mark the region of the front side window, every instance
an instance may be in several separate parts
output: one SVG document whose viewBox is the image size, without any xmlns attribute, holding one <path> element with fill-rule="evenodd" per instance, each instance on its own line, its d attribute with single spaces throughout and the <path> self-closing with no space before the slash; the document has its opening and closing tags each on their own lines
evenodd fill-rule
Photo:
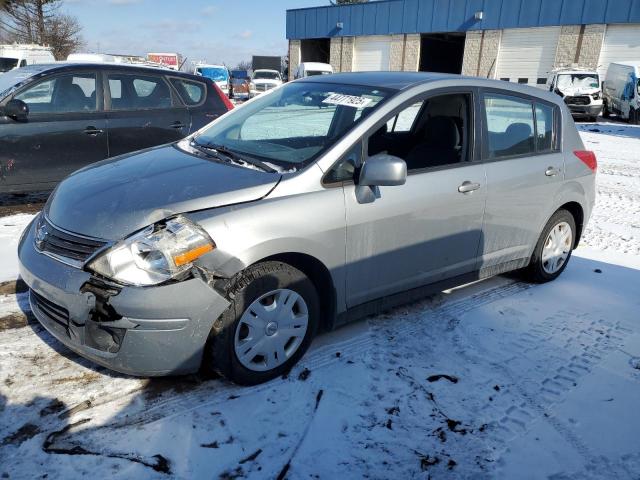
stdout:
<svg viewBox="0 0 640 480">
<path fill-rule="evenodd" d="M 496 158 L 517 155 L 521 155 L 535 152 L 533 107 L 532 102 L 514 97 L 496 94 L 487 94 L 484 98 L 486 117 L 488 152 L 488 158 Z"/>
<path fill-rule="evenodd" d="M 287 169 L 299 168 L 312 161 L 338 141 L 363 118 L 372 112 L 390 95 L 392 91 L 371 87 L 322 83 L 305 82 L 288 84 L 261 97 L 227 115 L 194 138 L 195 145 L 223 146 L 237 154 L 251 156 Z"/>
<path fill-rule="evenodd" d="M 38 83 L 15 96 L 15 99 L 21 100 L 27 104 L 31 113 L 55 113 L 88 112 L 97 111 L 96 94 L 96 74 L 70 74 L 68 75 L 61 75 Z"/>
<path fill-rule="evenodd" d="M 117 74 L 108 74 L 108 82 L 110 93 L 112 110 L 126 110 L 147 109 L 170 108 L 172 104 L 171 94 L 168 86 L 161 77 L 141 75 Z"/>
<path fill-rule="evenodd" d="M 367 155 L 372 156 L 379 153 L 386 153 L 404 159 L 410 172 L 430 168 L 459 164 L 469 160 L 472 96 L 468 94 L 455 93 L 435 96 L 409 105 L 396 114 L 368 137 Z"/>
</svg>

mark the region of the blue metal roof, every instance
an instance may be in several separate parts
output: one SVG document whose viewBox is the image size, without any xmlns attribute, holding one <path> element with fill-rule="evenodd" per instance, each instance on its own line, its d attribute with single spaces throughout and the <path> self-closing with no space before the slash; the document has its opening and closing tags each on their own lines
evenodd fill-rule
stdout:
<svg viewBox="0 0 640 480">
<path fill-rule="evenodd" d="M 382 35 L 389 34 L 438 32 L 460 32 L 471 30 L 535 27 L 542 26 L 605 23 L 640 23 L 640 0 L 382 0 L 349 5 L 327 6 L 288 10 L 286 20 L 286 35 L 287 39 L 322 38 L 336 36 Z M 483 10 L 483 20 L 475 20 L 474 13 Z M 344 25 L 340 30 L 336 25 L 340 22 Z"/>
</svg>

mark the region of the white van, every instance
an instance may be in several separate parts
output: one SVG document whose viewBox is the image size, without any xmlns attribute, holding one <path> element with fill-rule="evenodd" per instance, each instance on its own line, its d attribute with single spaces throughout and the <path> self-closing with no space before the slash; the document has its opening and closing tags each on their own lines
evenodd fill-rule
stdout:
<svg viewBox="0 0 640 480">
<path fill-rule="evenodd" d="M 603 114 L 607 119 L 612 113 L 617 115 L 621 118 L 635 124 L 640 123 L 640 61 L 634 61 L 632 62 L 619 62 L 610 64 L 606 76 L 604 83 L 604 101 Z"/>
<path fill-rule="evenodd" d="M 199 63 L 195 65 L 194 74 L 197 75 L 207 77 L 214 81 L 224 94 L 228 96 L 229 94 L 230 73 L 228 69 L 225 65 Z"/>
<path fill-rule="evenodd" d="M 563 97 L 572 114 L 573 117 L 585 119 L 589 121 L 596 121 L 598 115 L 601 113 L 603 105 L 602 94 L 599 74 L 594 70 L 574 68 L 561 68 L 553 71 L 549 77 L 547 82 L 547 86 L 550 91 L 554 92 Z"/>
<path fill-rule="evenodd" d="M 67 62 L 80 63 L 120 63 L 113 55 L 96 53 L 73 53 L 67 56 Z"/>
<path fill-rule="evenodd" d="M 304 62 L 300 63 L 295 72 L 294 77 L 296 79 L 316 75 L 324 75 L 333 73 L 333 67 L 329 64 L 317 62 Z"/>
<path fill-rule="evenodd" d="M 28 44 L 12 44 L 8 45 L 0 45 L 0 74 L 16 68 L 23 67 L 29 65 L 55 62 L 55 58 L 50 47 L 46 47 L 38 45 Z"/>
</svg>

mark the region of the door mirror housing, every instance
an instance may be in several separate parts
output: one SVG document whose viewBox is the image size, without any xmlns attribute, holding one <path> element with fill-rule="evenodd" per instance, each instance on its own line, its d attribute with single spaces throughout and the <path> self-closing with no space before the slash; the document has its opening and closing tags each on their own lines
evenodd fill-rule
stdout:
<svg viewBox="0 0 640 480">
<path fill-rule="evenodd" d="M 367 159 L 362 166 L 359 177 L 358 185 L 367 186 L 395 186 L 405 184 L 407 175 L 407 169 L 406 162 L 401 158 L 385 153 L 379 153 Z"/>
<path fill-rule="evenodd" d="M 21 100 L 15 99 L 11 99 L 4 107 L 2 113 L 7 116 L 17 121 L 26 121 L 28 117 L 29 113 L 29 108 L 27 104 Z"/>
</svg>

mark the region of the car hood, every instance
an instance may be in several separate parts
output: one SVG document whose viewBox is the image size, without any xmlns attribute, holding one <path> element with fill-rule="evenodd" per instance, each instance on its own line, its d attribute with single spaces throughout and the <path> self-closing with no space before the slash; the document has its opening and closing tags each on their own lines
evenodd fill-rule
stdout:
<svg viewBox="0 0 640 480">
<path fill-rule="evenodd" d="M 60 183 L 49 199 L 45 211 L 50 221 L 60 228 L 79 234 L 107 240 L 118 240 L 146 226 L 175 214 L 257 200 L 269 194 L 280 180 L 281 175 L 219 162 L 208 157 L 189 154 L 174 145 L 168 145 L 97 163 L 73 174 Z"/>
</svg>

